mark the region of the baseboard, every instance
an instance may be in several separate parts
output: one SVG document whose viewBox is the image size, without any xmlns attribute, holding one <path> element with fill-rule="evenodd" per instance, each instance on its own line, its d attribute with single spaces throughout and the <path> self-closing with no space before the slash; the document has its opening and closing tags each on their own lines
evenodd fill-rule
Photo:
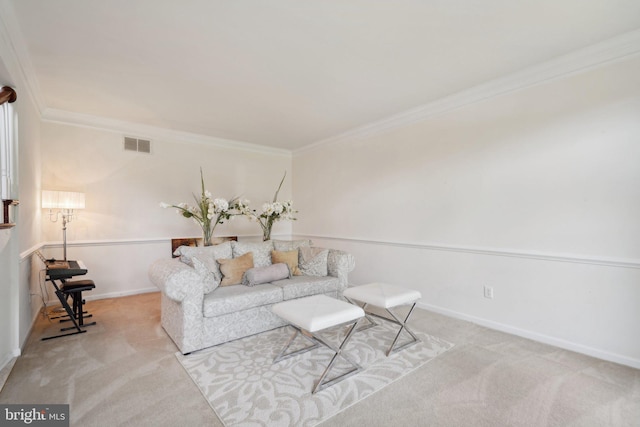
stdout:
<svg viewBox="0 0 640 427">
<path fill-rule="evenodd" d="M 419 302 L 417 306 L 423 309 L 447 316 L 467 321 L 492 329 L 518 336 L 567 350 L 615 363 L 631 367 L 636 369 L 640 369 L 640 360 L 594 348 L 586 346 L 554 337 L 496 322 L 440 307 Z"/>
<path fill-rule="evenodd" d="M 28 331 L 25 335 L 24 341 L 20 343 L 20 348 L 23 349 L 32 333 L 38 317 L 42 315 L 44 306 L 41 301 L 39 309 L 35 311 L 35 312 L 32 318 L 32 320 Z M 42 299 L 39 300 L 42 301 Z"/>
<path fill-rule="evenodd" d="M 2 359 L 0 359 L 0 371 L 6 367 L 8 363 L 12 361 L 16 356 L 14 356 L 14 352 L 8 352 L 2 356 Z"/>
<path fill-rule="evenodd" d="M 141 289 L 137 289 L 128 291 L 123 291 L 107 293 L 91 295 L 91 296 L 87 295 L 85 300 L 89 301 L 93 300 L 97 300 L 113 298 L 130 296 L 155 292 L 159 292 L 159 288 L 155 287 L 150 287 Z"/>
<path fill-rule="evenodd" d="M 20 349 L 14 349 L 14 350 L 5 354 L 0 361 L 0 391 L 1 391 L 12 369 L 16 359 L 21 355 Z"/>
</svg>

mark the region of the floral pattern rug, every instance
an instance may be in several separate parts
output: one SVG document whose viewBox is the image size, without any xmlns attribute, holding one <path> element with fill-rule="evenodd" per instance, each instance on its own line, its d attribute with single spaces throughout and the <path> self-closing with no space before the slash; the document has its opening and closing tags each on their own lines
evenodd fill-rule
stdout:
<svg viewBox="0 0 640 427">
<path fill-rule="evenodd" d="M 293 333 L 293 329 L 289 327 L 280 328 L 196 352 L 186 356 L 178 352 L 176 356 L 225 426 L 314 426 L 404 376 L 450 348 L 453 344 L 414 330 L 421 341 L 387 357 L 385 352 L 395 336 L 398 327 L 388 322 L 379 322 L 378 326 L 356 332 L 346 346 L 343 352 L 365 369 L 315 394 L 310 393 L 314 384 L 326 367 L 333 353 L 323 346 L 273 364 L 273 359 L 277 356 Z M 321 336 L 337 346 L 346 332 L 346 327 L 325 330 Z M 339 357 L 328 377 L 332 378 L 351 368 Z M 294 343 L 300 348 L 308 346 L 310 342 L 299 336 Z M 400 344 L 409 339 L 408 334 L 403 333 Z M 293 344 L 289 351 L 296 350 Z"/>
</svg>

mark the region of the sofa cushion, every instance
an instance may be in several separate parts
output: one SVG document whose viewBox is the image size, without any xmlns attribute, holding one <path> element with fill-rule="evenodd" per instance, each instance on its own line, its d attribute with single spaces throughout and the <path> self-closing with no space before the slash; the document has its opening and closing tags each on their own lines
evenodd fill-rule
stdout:
<svg viewBox="0 0 640 427">
<path fill-rule="evenodd" d="M 299 249 L 299 269 L 304 275 L 313 276 L 328 276 L 328 256 L 329 250 L 315 247 L 303 247 Z"/>
<path fill-rule="evenodd" d="M 269 241 L 257 243 L 243 242 L 232 241 L 231 243 L 233 255 L 234 258 L 238 257 L 247 253 L 252 252 L 253 256 L 254 267 L 264 267 L 272 264 L 271 259 L 271 252 L 273 249 L 273 243 Z"/>
<path fill-rule="evenodd" d="M 253 286 L 292 277 L 291 276 L 289 268 L 285 263 L 278 263 L 263 267 L 255 267 L 246 271 L 242 280 L 242 284 L 248 286 Z"/>
<path fill-rule="evenodd" d="M 300 275 L 302 274 L 298 267 L 299 259 L 299 253 L 298 249 L 287 251 L 279 251 L 275 250 L 271 252 L 272 263 L 285 263 L 288 267 L 292 275 Z"/>
<path fill-rule="evenodd" d="M 308 239 L 301 239 L 299 240 L 273 240 L 274 250 L 279 251 L 288 251 L 301 248 L 299 247 L 309 247 L 312 245 L 312 241 Z"/>
<path fill-rule="evenodd" d="M 228 286 L 240 284 L 246 271 L 254 267 L 253 260 L 253 254 L 250 252 L 241 256 L 230 259 L 218 259 L 217 261 L 220 265 L 220 270 L 222 274 L 222 280 L 220 286 Z"/>
<path fill-rule="evenodd" d="M 208 265 L 209 264 L 201 260 L 200 260 L 199 256 L 193 256 L 192 261 L 193 267 L 202 279 L 204 285 L 203 290 L 204 293 L 209 293 L 216 289 L 220 284 L 220 279 Z M 214 259 L 214 263 L 217 265 Z M 217 269 L 219 274 L 219 269 Z"/>
<path fill-rule="evenodd" d="M 337 292 L 339 286 L 339 282 L 338 278 L 331 276 L 320 277 L 314 276 L 293 276 L 292 278 L 271 282 L 271 285 L 281 288 L 283 292 L 283 299 L 286 300 L 307 296 L 332 292 Z"/>
<path fill-rule="evenodd" d="M 179 256 L 181 261 L 190 265 L 190 260 L 193 255 L 208 255 L 214 258 L 232 258 L 232 251 L 231 240 L 217 245 L 192 247 L 193 246 L 179 246 L 174 252 L 174 256 Z"/>
<path fill-rule="evenodd" d="M 212 292 L 204 297 L 204 302 L 203 313 L 205 317 L 214 317 L 252 308 L 279 302 L 283 301 L 283 292 L 281 288 L 270 284 L 262 284 L 262 285 L 251 287 L 242 285 L 225 287 L 221 287 Z"/>
</svg>

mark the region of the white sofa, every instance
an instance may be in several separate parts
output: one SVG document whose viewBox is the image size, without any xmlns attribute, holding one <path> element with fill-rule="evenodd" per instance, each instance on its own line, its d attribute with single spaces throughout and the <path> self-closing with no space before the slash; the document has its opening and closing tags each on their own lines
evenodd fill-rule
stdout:
<svg viewBox="0 0 640 427">
<path fill-rule="evenodd" d="M 175 252 L 180 258 L 156 260 L 149 268 L 149 278 L 161 291 L 161 324 L 183 354 L 184 354 L 282 326 L 286 323 L 271 311 L 271 305 L 286 300 L 319 294 L 340 297 L 348 284 L 348 275 L 355 266 L 353 255 L 340 250 L 316 248 L 308 240 L 288 241 L 277 240 L 258 243 L 238 242 L 226 242 L 220 245 L 195 248 L 181 247 Z M 220 259 L 234 259 L 251 252 L 256 272 L 283 268 L 282 264 L 270 267 L 272 254 L 296 250 L 300 253 L 299 266 L 305 273 L 251 286 L 244 284 L 228 286 L 219 286 L 224 277 L 220 270 Z M 303 254 L 309 257 L 310 250 L 318 254 L 312 259 L 303 259 Z M 284 270 L 291 272 L 291 266 Z M 251 274 L 246 272 L 245 279 Z"/>
</svg>

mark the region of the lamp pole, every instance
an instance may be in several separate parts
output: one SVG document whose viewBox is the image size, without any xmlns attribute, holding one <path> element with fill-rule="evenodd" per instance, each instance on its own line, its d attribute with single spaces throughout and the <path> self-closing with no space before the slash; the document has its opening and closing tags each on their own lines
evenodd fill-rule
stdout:
<svg viewBox="0 0 640 427">
<path fill-rule="evenodd" d="M 67 261 L 67 238 L 66 233 L 68 220 L 67 219 L 67 212 L 63 211 L 62 215 L 62 219 L 63 241 L 63 257 L 64 261 Z"/>
</svg>

